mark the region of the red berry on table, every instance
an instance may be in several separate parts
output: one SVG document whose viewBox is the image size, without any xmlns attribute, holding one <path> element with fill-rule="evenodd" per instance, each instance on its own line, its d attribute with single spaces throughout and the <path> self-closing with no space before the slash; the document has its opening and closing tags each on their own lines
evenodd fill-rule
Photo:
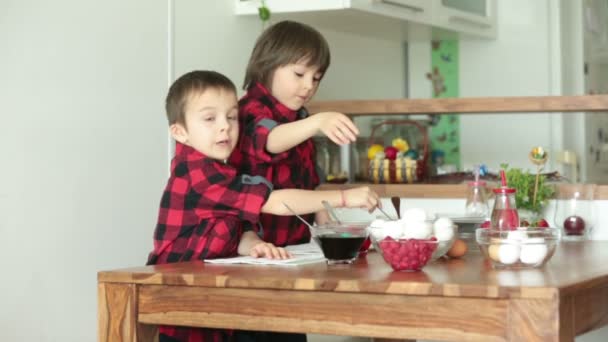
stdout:
<svg viewBox="0 0 608 342">
<path fill-rule="evenodd" d="M 384 151 L 385 155 L 386 158 L 390 160 L 395 160 L 398 152 L 399 152 L 398 149 L 392 146 L 387 146 Z"/>
<path fill-rule="evenodd" d="M 537 223 L 536 224 L 537 227 L 544 228 L 548 228 L 549 226 L 548 222 L 544 219 L 539 219 Z"/>
<path fill-rule="evenodd" d="M 585 221 L 579 216 L 574 215 L 566 218 L 564 222 L 564 228 L 566 231 L 567 235 L 583 235 L 583 232 L 585 228 Z"/>
<path fill-rule="evenodd" d="M 487 220 L 483 222 L 480 226 L 482 228 L 490 228 L 491 226 L 491 221 Z"/>
<path fill-rule="evenodd" d="M 520 222 L 520 226 L 523 227 L 529 227 L 530 225 L 530 224 L 527 220 L 523 220 Z"/>
</svg>

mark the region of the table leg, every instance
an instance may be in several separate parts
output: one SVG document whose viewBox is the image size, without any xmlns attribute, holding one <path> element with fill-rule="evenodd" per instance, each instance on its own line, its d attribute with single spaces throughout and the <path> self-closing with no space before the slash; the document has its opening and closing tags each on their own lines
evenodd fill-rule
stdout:
<svg viewBox="0 0 608 342">
<path fill-rule="evenodd" d="M 531 342 L 540 341 L 570 342 L 574 341 L 574 333 L 572 327 L 568 322 L 569 315 L 566 309 L 568 305 L 563 303 L 560 311 L 560 302 L 556 300 L 532 299 L 513 299 L 509 300 L 507 341 L 526 341 Z"/>
<path fill-rule="evenodd" d="M 137 321 L 137 286 L 133 284 L 103 283 L 98 283 L 98 342 L 131 342 L 154 341 L 157 334 L 155 326 L 140 324 Z"/>
</svg>

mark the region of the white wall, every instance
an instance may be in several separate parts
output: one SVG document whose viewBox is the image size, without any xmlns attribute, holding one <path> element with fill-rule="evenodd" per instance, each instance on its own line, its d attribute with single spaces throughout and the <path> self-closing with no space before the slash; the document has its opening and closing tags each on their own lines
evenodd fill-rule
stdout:
<svg viewBox="0 0 608 342">
<path fill-rule="evenodd" d="M 549 0 L 530 1 L 526 0 L 516 0 L 504 1 L 498 0 L 498 28 L 497 39 L 491 41 L 465 38 L 460 41 L 460 97 L 512 96 L 540 96 L 553 95 L 552 79 L 551 52 L 551 42 Z M 551 115 L 545 114 L 524 115 L 520 114 L 506 114 L 504 115 L 465 115 L 461 117 L 461 152 L 463 167 L 468 168 L 477 163 L 484 163 L 492 168 L 498 168 L 499 164 L 508 161 L 512 167 L 532 168 L 526 157 L 532 147 L 540 145 L 553 152 L 553 145 L 560 143 L 552 140 Z"/>
<path fill-rule="evenodd" d="M 272 14 L 271 24 L 286 19 L 295 20 L 309 24 L 318 29 L 328 41 L 332 54 L 332 62 L 316 96 L 318 100 L 326 99 L 387 98 L 403 97 L 405 89 L 404 51 L 402 43 L 402 24 L 394 20 L 388 20 L 369 15 L 360 15 L 354 16 L 352 12 L 337 12 L 310 14 Z M 176 25 L 175 67 L 176 75 L 195 69 L 214 69 L 224 73 L 231 78 L 238 88 L 242 87 L 245 69 L 253 46 L 262 29 L 258 16 L 235 16 L 232 1 L 205 2 L 192 0 L 177 1 L 175 9 Z"/>
<path fill-rule="evenodd" d="M 0 260 L 4 275 L 0 284 L 0 339 L 4 341 L 94 341 L 96 337 L 96 274 L 98 270 L 142 265 L 152 245 L 151 237 L 158 203 L 167 172 L 167 139 L 163 103 L 167 82 L 166 2 L 138 0 L 70 1 L 3 0 L 0 4 L 0 97 L 3 125 L 0 141 L 2 159 L 0 194 Z"/>
</svg>

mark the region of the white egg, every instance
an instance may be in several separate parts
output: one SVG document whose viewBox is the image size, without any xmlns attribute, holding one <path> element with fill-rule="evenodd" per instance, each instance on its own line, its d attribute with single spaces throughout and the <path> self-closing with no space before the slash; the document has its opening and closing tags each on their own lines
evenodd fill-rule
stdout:
<svg viewBox="0 0 608 342">
<path fill-rule="evenodd" d="M 443 217 L 436 220 L 433 225 L 434 230 L 434 234 L 438 241 L 447 241 L 452 239 L 454 235 L 454 229 L 452 220 L 448 218 Z"/>
<path fill-rule="evenodd" d="M 432 226 L 430 223 L 422 221 L 413 221 L 406 224 L 405 225 L 404 238 L 411 239 L 429 239 L 432 235 Z"/>
<path fill-rule="evenodd" d="M 508 240 L 520 242 L 528 238 L 528 236 L 525 230 L 525 227 L 524 229 L 520 229 L 512 231 L 509 231 L 507 237 Z"/>
<path fill-rule="evenodd" d="M 520 246 L 515 244 L 502 244 L 499 249 L 498 253 L 499 255 L 499 262 L 505 265 L 509 265 L 514 263 L 519 260 L 520 252 Z"/>
<path fill-rule="evenodd" d="M 546 256 L 548 252 L 548 249 L 543 238 L 529 238 L 531 239 L 524 240 L 521 249 L 520 259 L 522 263 L 529 264 L 537 264 L 543 261 Z"/>
<path fill-rule="evenodd" d="M 371 222 L 370 227 L 377 228 L 382 228 L 384 225 L 386 221 L 382 219 L 375 219 L 375 220 Z"/>
<path fill-rule="evenodd" d="M 415 221 L 420 222 L 424 222 L 427 218 L 427 216 L 426 211 L 420 208 L 412 208 L 410 209 L 406 209 L 401 218 L 401 220 L 409 223 Z"/>
<path fill-rule="evenodd" d="M 397 221 L 386 221 L 383 228 L 383 232 L 385 236 L 389 236 L 394 239 L 398 239 L 402 237 L 403 233 L 403 228 L 401 222 Z"/>
<path fill-rule="evenodd" d="M 441 242 L 443 241 L 447 241 L 451 240 L 454 236 L 454 228 L 450 226 L 448 227 L 435 227 L 434 231 L 434 235 L 437 239 L 437 240 Z"/>
<path fill-rule="evenodd" d="M 370 229 L 370 234 L 378 241 L 380 241 L 386 238 L 386 234 L 384 228 L 380 227 L 371 227 L 370 225 L 369 231 Z"/>
</svg>

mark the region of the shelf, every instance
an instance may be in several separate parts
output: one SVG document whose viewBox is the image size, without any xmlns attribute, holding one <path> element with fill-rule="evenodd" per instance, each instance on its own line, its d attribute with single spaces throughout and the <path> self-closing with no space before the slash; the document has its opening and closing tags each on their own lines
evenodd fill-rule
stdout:
<svg viewBox="0 0 608 342">
<path fill-rule="evenodd" d="M 326 183 L 319 186 L 319 190 L 326 190 L 345 189 L 367 185 L 382 197 L 388 197 L 397 196 L 403 198 L 422 198 L 445 199 L 464 199 L 466 195 L 466 184 L 375 184 L 363 183 L 341 184 L 332 184 Z M 602 200 L 608 200 L 608 185 L 598 185 L 596 192 L 595 199 Z M 569 187 L 571 184 L 559 184 L 558 187 Z"/>
<path fill-rule="evenodd" d="M 313 102 L 306 106 L 310 113 L 316 113 L 326 111 L 336 111 L 351 115 L 398 114 L 426 114 L 481 113 L 485 114 L 492 113 L 574 112 L 608 111 L 608 95 L 584 95 L 582 96 L 550 96 L 528 97 L 500 97 L 466 98 L 426 99 L 363 100 L 346 100 Z"/>
</svg>

